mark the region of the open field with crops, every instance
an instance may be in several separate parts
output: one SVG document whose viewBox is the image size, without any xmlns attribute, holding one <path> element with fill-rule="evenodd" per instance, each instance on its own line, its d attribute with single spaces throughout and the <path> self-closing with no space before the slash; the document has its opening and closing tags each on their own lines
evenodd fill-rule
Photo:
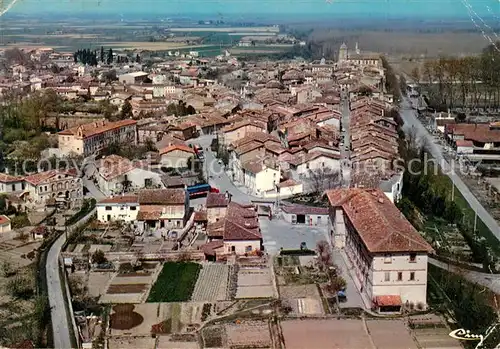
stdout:
<svg viewBox="0 0 500 349">
<path fill-rule="evenodd" d="M 182 302 L 190 300 L 194 288 L 201 268 L 200 264 L 188 262 L 184 263 L 168 262 L 163 265 L 163 268 L 158 277 L 151 290 L 147 302 Z"/>
<path fill-rule="evenodd" d="M 198 27 L 176 28 L 169 28 L 169 31 L 174 32 L 201 32 L 205 31 L 216 32 L 224 32 L 228 33 L 233 32 L 239 32 L 244 31 L 248 33 L 251 32 L 251 33 L 260 32 L 275 33 L 279 32 L 279 28 L 270 26 L 271 27 Z"/>
<path fill-rule="evenodd" d="M 224 264 L 204 264 L 199 274 L 199 276 L 193 292 L 192 299 L 194 301 L 220 301 L 228 299 L 228 288 L 229 266 Z"/>
<path fill-rule="evenodd" d="M 102 44 L 107 47 L 129 49 L 148 50 L 155 51 L 166 50 L 187 49 L 191 49 L 195 50 L 199 48 L 204 48 L 206 45 L 196 45 L 190 46 L 186 44 L 173 42 L 141 42 L 127 41 L 125 42 L 107 42 Z"/>
</svg>

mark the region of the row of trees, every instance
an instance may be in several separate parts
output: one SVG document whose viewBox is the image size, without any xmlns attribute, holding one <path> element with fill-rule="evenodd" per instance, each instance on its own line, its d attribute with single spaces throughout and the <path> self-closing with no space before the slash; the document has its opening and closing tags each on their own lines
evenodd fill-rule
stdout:
<svg viewBox="0 0 500 349">
<path fill-rule="evenodd" d="M 428 146 L 422 139 L 418 139 L 415 132 L 410 132 L 405 138 L 400 132 L 400 154 L 405 164 L 405 171 L 403 177 L 403 199 L 398 202 L 398 207 L 410 222 L 418 229 L 423 229 L 426 217 L 440 219 L 449 224 L 456 225 L 472 251 L 472 258 L 475 263 L 482 263 L 485 271 L 495 270 L 497 258 L 485 240 L 479 238 L 473 231 L 473 223 L 466 220 L 463 211 L 450 195 L 453 184 L 449 178 L 440 172 L 437 162 L 433 162 L 429 155 Z M 443 246 L 441 253 L 448 253 L 447 247 Z M 456 255 L 447 257 L 461 257 Z"/>
<path fill-rule="evenodd" d="M 437 59 L 425 61 L 422 66 L 414 68 L 410 75 L 418 84 L 426 84 L 433 81 L 433 85 L 426 88 L 426 92 L 433 107 L 443 110 L 455 107 L 500 107 L 500 49 L 500 42 L 487 46 L 478 56 L 452 57 L 442 56 Z"/>
<path fill-rule="evenodd" d="M 98 62 L 105 63 L 109 65 L 114 61 L 112 48 L 109 48 L 106 52 L 102 45 L 99 52 L 96 50 L 92 51 L 89 49 L 85 49 L 77 50 L 73 55 L 75 64 L 79 62 L 81 63 L 86 64 L 93 66 L 97 66 Z M 117 56 L 116 60 L 118 64 L 119 63 L 128 63 L 130 58 L 123 56 Z M 135 58 L 135 62 L 139 63 L 142 61 L 138 53 Z"/>
</svg>

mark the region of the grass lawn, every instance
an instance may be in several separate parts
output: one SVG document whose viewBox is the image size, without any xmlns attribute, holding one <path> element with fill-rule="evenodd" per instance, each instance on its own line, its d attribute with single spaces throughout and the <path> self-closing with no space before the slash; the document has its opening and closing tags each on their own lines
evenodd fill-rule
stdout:
<svg viewBox="0 0 500 349">
<path fill-rule="evenodd" d="M 148 297 L 147 302 L 182 302 L 190 300 L 201 266 L 200 264 L 189 262 L 182 263 L 172 262 L 166 262 L 163 266 L 162 270 L 152 288 Z"/>
</svg>

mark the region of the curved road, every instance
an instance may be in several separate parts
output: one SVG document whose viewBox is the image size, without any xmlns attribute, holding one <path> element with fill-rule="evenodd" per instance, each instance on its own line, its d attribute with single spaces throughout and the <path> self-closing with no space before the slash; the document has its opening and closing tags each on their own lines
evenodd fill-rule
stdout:
<svg viewBox="0 0 500 349">
<path fill-rule="evenodd" d="M 499 241 L 500 239 L 500 227 L 498 223 L 480 203 L 462 180 L 455 172 L 443 156 L 441 150 L 434 142 L 434 138 L 425 128 L 418 119 L 416 115 L 416 111 L 411 108 L 411 104 L 407 98 L 404 98 L 403 102 L 401 103 L 400 114 L 404 122 L 404 129 L 407 134 L 412 129 L 414 129 L 419 137 L 426 139 L 429 150 L 431 154 L 438 162 L 444 173 L 446 173 L 469 204 L 472 209 L 474 209 L 478 216 L 490 230 Z"/>
<path fill-rule="evenodd" d="M 61 349 L 67 349 L 72 347 L 69 328 L 73 325 L 68 322 L 69 316 L 67 312 L 68 309 L 66 305 L 59 270 L 59 258 L 62 246 L 63 246 L 66 240 L 66 234 L 63 233 L 52 245 L 48 253 L 46 264 L 46 272 L 48 291 L 49 304 L 51 309 L 51 314 L 53 333 L 53 338 L 54 348 Z"/>
</svg>

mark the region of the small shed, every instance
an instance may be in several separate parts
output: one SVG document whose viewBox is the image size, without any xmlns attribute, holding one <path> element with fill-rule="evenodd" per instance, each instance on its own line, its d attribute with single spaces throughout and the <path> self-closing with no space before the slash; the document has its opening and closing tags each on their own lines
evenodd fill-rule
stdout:
<svg viewBox="0 0 500 349">
<path fill-rule="evenodd" d="M 313 226 L 314 225 L 324 226 L 328 225 L 328 208 L 324 207 L 318 207 L 302 205 L 292 204 L 294 205 L 288 205 L 282 206 L 283 215 L 285 220 L 286 221 L 292 224 L 305 224 Z"/>
</svg>

